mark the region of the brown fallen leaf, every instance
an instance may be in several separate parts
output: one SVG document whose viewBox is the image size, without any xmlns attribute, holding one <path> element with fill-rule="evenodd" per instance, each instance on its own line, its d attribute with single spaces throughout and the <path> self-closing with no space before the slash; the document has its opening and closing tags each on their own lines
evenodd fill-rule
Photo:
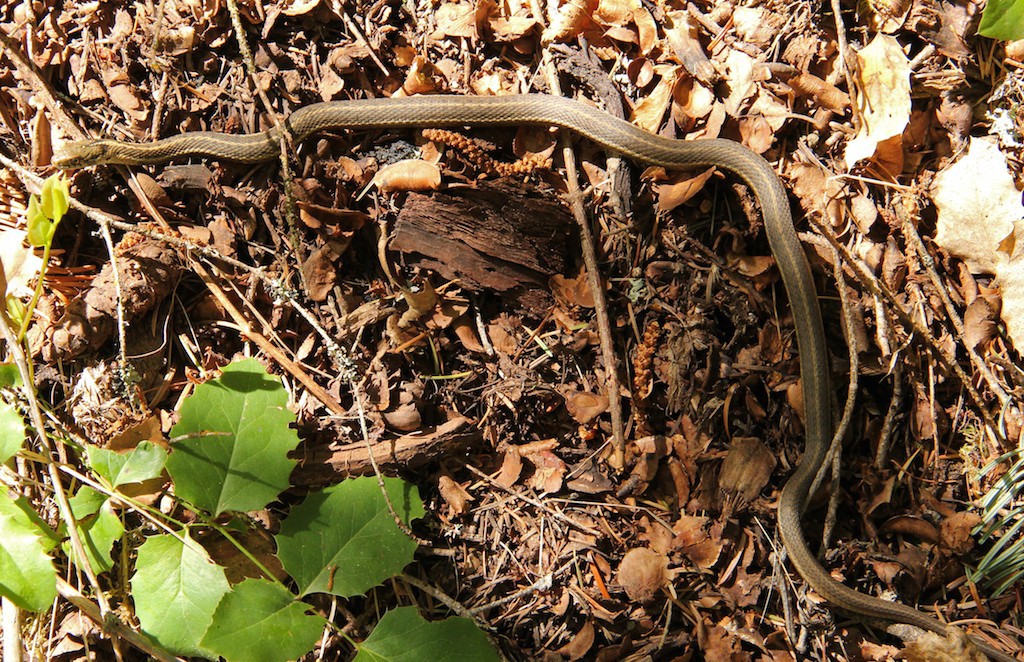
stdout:
<svg viewBox="0 0 1024 662">
<path fill-rule="evenodd" d="M 438 481 L 438 490 L 441 496 L 451 509 L 453 516 L 461 516 L 468 512 L 468 504 L 476 499 L 460 484 L 447 475 L 442 475 Z"/>
<path fill-rule="evenodd" d="M 588 619 L 576 634 L 572 638 L 569 642 L 556 651 L 559 655 L 570 660 L 580 660 L 589 652 L 593 645 L 596 637 L 594 625 L 592 621 Z"/>
<path fill-rule="evenodd" d="M 732 442 L 722 466 L 719 478 L 719 488 L 732 497 L 726 499 L 726 503 L 741 508 L 758 497 L 762 489 L 766 486 L 777 463 L 774 455 L 760 439 L 747 437 L 737 437 Z"/>
<path fill-rule="evenodd" d="M 856 135 L 846 144 L 845 159 L 848 168 L 852 168 L 860 160 L 872 157 L 885 140 L 898 140 L 909 121 L 911 110 L 910 63 L 895 37 L 879 33 L 871 42 L 856 54 L 858 64 L 856 81 L 858 85 L 856 99 L 862 121 Z M 900 173 L 889 173 L 894 176 Z"/>
<path fill-rule="evenodd" d="M 590 393 L 573 390 L 567 390 L 563 393 L 566 409 L 572 418 L 581 424 L 585 425 L 591 423 L 608 410 L 609 402 L 606 395 Z"/>
<path fill-rule="evenodd" d="M 627 552 L 620 563 L 617 575 L 617 581 L 632 601 L 646 603 L 654 599 L 667 584 L 669 579 L 668 558 L 646 547 L 632 549 Z"/>
<path fill-rule="evenodd" d="M 441 183 L 441 172 L 437 165 L 418 159 L 408 159 L 384 166 L 375 176 L 372 183 L 384 192 L 439 190 Z"/>
</svg>

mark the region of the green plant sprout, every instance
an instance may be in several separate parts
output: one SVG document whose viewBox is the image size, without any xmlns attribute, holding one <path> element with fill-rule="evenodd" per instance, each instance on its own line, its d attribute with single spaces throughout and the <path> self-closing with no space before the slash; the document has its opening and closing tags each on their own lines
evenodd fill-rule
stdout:
<svg viewBox="0 0 1024 662">
<path fill-rule="evenodd" d="M 28 241 L 34 247 L 43 247 L 42 263 L 32 298 L 27 307 L 22 308 L 20 301 L 10 296 L 7 301 L 8 314 L 19 326 L 17 337 L 19 343 L 23 341 L 32 317 L 33 312 L 42 293 L 45 274 L 57 227 L 70 207 L 70 195 L 68 182 L 63 172 L 49 177 L 44 181 L 40 195 L 31 194 L 26 215 Z"/>
</svg>

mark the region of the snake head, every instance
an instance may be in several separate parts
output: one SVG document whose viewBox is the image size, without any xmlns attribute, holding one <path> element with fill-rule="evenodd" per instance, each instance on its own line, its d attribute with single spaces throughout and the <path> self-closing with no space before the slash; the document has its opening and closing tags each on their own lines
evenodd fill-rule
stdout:
<svg viewBox="0 0 1024 662">
<path fill-rule="evenodd" d="M 97 140 L 80 140 L 65 143 L 59 153 L 55 154 L 51 163 L 56 167 L 63 170 L 74 169 L 103 164 L 113 163 L 113 156 L 109 152 L 107 141 Z"/>
</svg>

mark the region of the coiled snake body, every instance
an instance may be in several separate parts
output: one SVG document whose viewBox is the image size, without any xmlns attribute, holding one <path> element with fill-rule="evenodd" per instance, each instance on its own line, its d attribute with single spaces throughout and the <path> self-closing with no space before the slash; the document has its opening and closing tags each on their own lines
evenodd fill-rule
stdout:
<svg viewBox="0 0 1024 662">
<path fill-rule="evenodd" d="M 768 239 L 792 307 L 800 357 L 801 379 L 805 404 L 806 439 L 804 456 L 782 491 L 778 506 L 778 527 L 790 559 L 801 576 L 827 601 L 868 621 L 906 623 L 945 635 L 947 626 L 915 609 L 860 593 L 838 582 L 821 566 L 803 536 L 800 521 L 811 484 L 822 463 L 831 437 L 830 380 L 822 321 L 809 265 L 795 232 L 785 191 L 773 169 L 762 157 L 729 140 L 680 141 L 658 137 L 578 101 L 545 95 L 532 94 L 500 97 L 428 96 L 319 103 L 296 110 L 281 127 L 250 135 L 230 135 L 208 132 L 189 132 L 142 145 L 97 139 L 70 143 L 54 164 L 65 169 L 100 164 L 155 164 L 182 157 L 199 156 L 251 163 L 271 160 L 280 154 L 280 130 L 288 131 L 296 143 L 323 130 L 469 126 L 546 125 L 567 128 L 614 152 L 640 162 L 672 168 L 719 167 L 733 174 L 751 188 L 760 203 Z M 1012 662 L 1011 657 L 975 641 L 993 659 Z"/>
</svg>

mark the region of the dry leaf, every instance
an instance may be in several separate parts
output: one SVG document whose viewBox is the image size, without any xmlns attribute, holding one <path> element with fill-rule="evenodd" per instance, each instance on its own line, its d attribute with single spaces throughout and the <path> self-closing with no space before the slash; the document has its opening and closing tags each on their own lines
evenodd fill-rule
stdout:
<svg viewBox="0 0 1024 662">
<path fill-rule="evenodd" d="M 465 490 L 463 486 L 455 481 L 450 477 L 446 475 L 442 475 L 438 481 L 438 489 L 441 496 L 451 509 L 454 516 L 460 516 L 465 514 L 468 510 L 468 504 L 474 500 L 473 496 Z"/>
<path fill-rule="evenodd" d="M 993 141 L 979 138 L 972 138 L 966 155 L 935 177 L 930 196 L 938 209 L 935 242 L 953 255 L 962 258 L 974 273 L 996 273 L 1009 259 L 1007 252 L 1000 247 L 1013 231 L 1015 222 L 1024 215 L 1020 193 L 1017 189 L 1006 159 Z"/>
<path fill-rule="evenodd" d="M 650 602 L 667 584 L 669 576 L 668 567 L 668 558 L 648 548 L 643 547 L 629 550 L 620 563 L 617 575 L 617 580 L 619 584 L 625 591 L 631 600 L 642 603 Z"/>
<path fill-rule="evenodd" d="M 432 40 L 439 40 L 445 37 L 461 37 L 473 39 L 477 38 L 476 19 L 476 9 L 474 4 L 468 2 L 448 3 L 440 4 L 433 15 L 437 28 L 431 36 Z"/>
<path fill-rule="evenodd" d="M 903 653 L 903 658 L 909 662 L 984 662 L 989 659 L 973 645 L 964 632 L 956 628 L 949 628 L 946 638 L 933 632 L 927 632 L 915 640 L 907 643 Z"/>
<path fill-rule="evenodd" d="M 680 72 L 680 67 L 670 67 L 655 65 L 655 71 L 661 75 L 661 79 L 652 92 L 643 98 L 633 111 L 632 120 L 638 126 L 651 133 L 658 133 L 670 104 L 672 100 L 673 91 Z"/>
<path fill-rule="evenodd" d="M 598 8 L 598 0 L 570 0 L 563 5 L 554 10 L 547 29 L 542 32 L 542 44 L 568 41 L 582 32 L 593 24 L 591 14 Z M 556 3 L 552 3 L 551 7 L 557 7 Z"/>
<path fill-rule="evenodd" d="M 588 620 L 569 642 L 557 650 L 556 652 L 563 657 L 573 661 L 582 659 L 588 652 L 593 645 L 596 637 L 593 622 Z"/>
<path fill-rule="evenodd" d="M 383 192 L 436 190 L 440 188 L 441 180 L 441 173 L 437 165 L 418 159 L 408 159 L 388 165 L 381 169 L 373 179 L 373 183 Z"/>
<path fill-rule="evenodd" d="M 581 273 L 577 278 L 569 278 L 557 273 L 549 279 L 549 286 L 553 295 L 565 307 L 579 306 L 589 308 L 594 308 L 594 299 L 586 273 Z"/>
<path fill-rule="evenodd" d="M 721 469 L 719 485 L 722 490 L 734 494 L 740 503 L 745 504 L 757 498 L 761 491 L 767 484 L 777 463 L 774 454 L 757 438 L 737 437 L 732 442 Z"/>
<path fill-rule="evenodd" d="M 286 0 L 282 4 L 281 13 L 288 16 L 299 16 L 308 13 L 314 9 L 320 4 L 320 0 Z"/>
<path fill-rule="evenodd" d="M 608 398 L 602 395 L 572 390 L 567 390 L 564 394 L 566 408 L 570 415 L 580 424 L 588 424 L 607 411 L 609 404 Z"/>
<path fill-rule="evenodd" d="M 734 117 L 740 117 L 746 100 L 756 93 L 755 74 L 755 62 L 754 58 L 738 50 L 731 50 L 725 61 L 725 78 L 728 84 L 729 93 L 724 102 L 725 110 L 728 115 Z"/>
<path fill-rule="evenodd" d="M 34 291 L 29 285 L 38 275 L 42 266 L 42 259 L 36 256 L 32 249 L 23 245 L 27 234 L 24 230 L 7 229 L 0 232 L 0 263 L 2 263 L 3 273 L 6 283 L 6 294 L 18 297 L 31 296 Z"/>
<path fill-rule="evenodd" d="M 895 37 L 879 33 L 870 43 L 856 54 L 859 89 L 857 96 L 862 122 L 855 137 L 848 142 L 845 154 L 846 166 L 851 169 L 858 161 L 873 156 L 882 141 L 900 137 L 909 120 L 911 109 L 909 61 Z M 895 176 L 900 173 L 889 173 Z"/>
<path fill-rule="evenodd" d="M 998 277 L 994 282 L 1000 288 L 1002 296 L 1001 316 L 1006 324 L 1007 334 L 1012 344 L 1019 350 L 1024 346 L 1024 222 L 1018 222 L 1016 236 L 1017 251 L 1009 263 L 1000 269 Z"/>
<path fill-rule="evenodd" d="M 503 461 L 499 473 L 495 478 L 495 482 L 502 487 L 509 488 L 516 484 L 521 475 L 523 467 L 523 461 L 520 453 L 516 449 L 512 448 L 505 452 L 503 456 Z"/>
<path fill-rule="evenodd" d="M 561 490 L 563 480 L 566 470 L 564 462 L 548 449 L 531 453 L 524 453 L 523 457 L 531 462 L 534 466 L 535 470 L 528 482 L 528 486 L 543 493 L 556 493 Z"/>
<path fill-rule="evenodd" d="M 314 301 L 319 302 L 324 301 L 333 289 L 337 276 L 337 270 L 334 264 L 331 251 L 321 247 L 311 253 L 301 267 L 304 282 L 307 288 L 306 294 Z"/>
<path fill-rule="evenodd" d="M 695 176 L 681 175 L 681 181 L 669 184 L 660 184 L 653 187 L 658 200 L 658 208 L 660 212 L 669 212 L 690 199 L 704 188 L 705 184 L 714 172 L 715 168 L 711 168 Z"/>
</svg>

